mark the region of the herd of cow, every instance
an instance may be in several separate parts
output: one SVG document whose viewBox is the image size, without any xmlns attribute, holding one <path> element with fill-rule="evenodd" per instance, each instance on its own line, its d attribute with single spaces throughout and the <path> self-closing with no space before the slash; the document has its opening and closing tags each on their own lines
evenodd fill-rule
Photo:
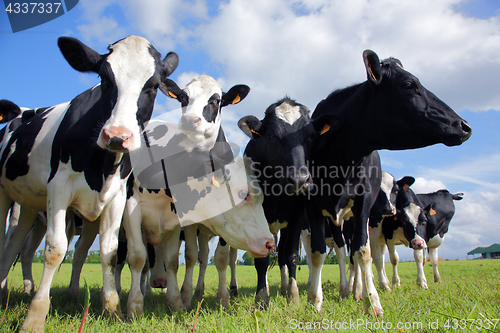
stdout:
<svg viewBox="0 0 500 333">
<path fill-rule="evenodd" d="M 399 60 L 392 58 L 381 61 L 370 49 L 362 52 L 368 81 L 332 93 L 318 104 L 310 116 L 308 108 L 287 97 L 269 106 L 262 121 L 251 115 L 240 119 L 238 126 L 251 138 L 242 158 L 227 139 L 221 125 L 221 108 L 244 100 L 250 89 L 247 85 L 237 85 L 225 92 L 213 78 L 203 75 L 194 79 L 183 90 L 167 77 L 177 68 L 178 56 L 172 52 L 163 59 L 151 44 L 142 37 L 130 36 L 108 46 L 109 53 L 101 55 L 74 38 L 62 37 L 57 42 L 65 59 L 77 71 L 98 73 L 101 82 L 68 102 L 46 108 L 26 109 L 6 100 L 0 101 L 0 118 L 5 127 L 1 130 L 0 171 L 0 226 L 4 232 L 10 215 L 11 225 L 7 233 L 0 231 L 0 292 L 6 288 L 7 275 L 19 252 L 29 259 L 45 234 L 44 268 L 40 285 L 30 305 L 22 330 L 42 331 L 49 306 L 49 291 L 55 271 L 64 258 L 77 221 L 82 220 L 82 233 L 75 247 L 75 257 L 70 290 L 78 295 L 80 271 L 88 249 L 98 233 L 103 276 L 102 311 L 121 317 L 119 302 L 119 273 L 123 264 L 122 245 L 126 244 L 132 280 L 127 306 L 128 317 L 143 312 L 145 266 L 161 272 L 159 278 L 152 272 L 151 285 L 166 288 L 167 305 L 176 310 L 189 308 L 193 291 L 193 267 L 199 256 L 200 272 L 196 293 L 203 293 L 203 278 L 208 259 L 208 239 L 214 235 L 220 236 L 214 259 L 220 276 L 217 297 L 225 307 L 230 307 L 225 273 L 228 262 L 235 263 L 235 249 L 242 249 L 254 256 L 258 276 L 256 302 L 265 305 L 269 299 L 266 273 L 269 265 L 269 253 L 277 249 L 278 262 L 282 272 L 282 292 L 293 302 L 299 302 L 296 274 L 301 239 L 306 250 L 310 270 L 308 300 L 320 311 L 322 306 L 321 272 L 328 245 L 335 247 L 340 264 L 341 297 L 369 298 L 371 306 L 364 309 L 378 316 L 383 314 L 372 272 L 372 257 L 377 269 L 381 288 L 391 290 L 384 267 L 385 249 L 387 245 L 394 270 L 392 285 L 399 286 L 395 245 L 403 243 L 413 248 L 418 269 L 417 283 L 427 289 L 423 268 L 423 249 L 428 248 L 435 280 L 440 279 L 437 267 L 437 252 L 454 212 L 453 201 L 463 197 L 444 190 L 429 194 L 415 194 L 410 188 L 415 179 L 407 176 L 397 181 L 382 170 L 378 149 L 402 150 L 418 148 L 440 143 L 450 146 L 460 145 L 472 135 L 471 127 L 443 102 L 422 86 L 417 78 L 405 70 Z M 151 118 L 157 89 L 182 103 L 182 114 L 178 127 Z M 178 289 L 177 278 L 179 246 L 182 236 L 186 243 L 186 274 L 182 290 Z M 347 279 L 345 247 L 349 252 L 351 277 Z M 26 278 L 28 292 L 33 288 L 32 278 Z M 237 290 L 236 280 L 232 278 L 231 289 Z M 280 231 L 278 245 L 273 237 Z M 32 267 L 26 267 L 27 277 Z"/>
</svg>

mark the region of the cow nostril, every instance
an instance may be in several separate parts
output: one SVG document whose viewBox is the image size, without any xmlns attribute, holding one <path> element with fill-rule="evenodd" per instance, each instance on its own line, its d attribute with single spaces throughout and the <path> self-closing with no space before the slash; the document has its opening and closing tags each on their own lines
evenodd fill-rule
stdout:
<svg viewBox="0 0 500 333">
<path fill-rule="evenodd" d="M 266 249 L 269 251 L 267 252 L 271 252 L 274 248 L 275 245 L 273 241 L 267 241 L 266 244 Z"/>
<path fill-rule="evenodd" d="M 462 129 L 467 135 L 464 141 L 468 139 L 471 135 L 472 133 L 472 129 L 470 125 L 465 121 L 462 121 L 461 123 L 461 127 Z"/>
</svg>

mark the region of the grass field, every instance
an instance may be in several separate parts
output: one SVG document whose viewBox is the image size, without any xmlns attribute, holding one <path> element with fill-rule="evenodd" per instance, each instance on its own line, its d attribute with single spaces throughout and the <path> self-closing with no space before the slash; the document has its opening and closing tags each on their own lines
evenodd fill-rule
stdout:
<svg viewBox="0 0 500 333">
<path fill-rule="evenodd" d="M 441 261 L 439 265 L 443 283 L 433 283 L 431 265 L 426 265 L 425 270 L 430 290 L 421 290 L 416 285 L 416 268 L 413 262 L 400 263 L 400 275 L 402 287 L 391 292 L 378 291 L 385 311 L 383 319 L 365 315 L 362 304 L 351 299 L 339 301 L 338 269 L 336 265 L 325 266 L 323 270 L 324 303 L 322 312 L 318 313 L 306 302 L 307 296 L 306 284 L 308 276 L 307 266 L 301 266 L 298 276 L 301 302 L 300 307 L 288 303 L 279 293 L 279 271 L 276 267 L 268 273 L 271 299 L 269 308 L 264 311 L 254 311 L 254 299 L 256 279 L 255 269 L 250 266 L 237 266 L 240 295 L 231 300 L 231 313 L 229 314 L 218 306 L 215 298 L 217 282 L 217 274 L 214 266 L 209 266 L 206 276 L 206 291 L 198 316 L 195 311 L 200 300 L 194 299 L 190 313 L 172 312 L 166 307 L 165 296 L 156 290 L 146 295 L 144 316 L 123 322 L 101 317 L 100 287 L 102 283 L 101 268 L 99 264 L 85 264 L 82 274 L 81 295 L 79 302 L 66 295 L 72 265 L 63 263 L 55 276 L 51 292 L 52 304 L 46 323 L 46 332 L 78 332 L 83 314 L 83 279 L 90 286 L 91 306 L 83 332 L 191 332 L 196 319 L 196 332 L 283 332 L 303 329 L 312 332 L 322 331 L 369 332 L 500 332 L 500 285 L 500 260 Z M 3 306 L 0 312 L 0 332 L 15 332 L 23 322 L 31 297 L 22 293 L 22 281 L 21 268 L 18 264 L 8 277 L 11 291 L 8 306 L 5 310 L 7 295 L 3 297 Z M 129 269 L 123 269 L 122 311 L 126 312 L 126 303 L 130 281 Z M 34 276 L 36 284 L 40 281 L 43 265 L 34 263 Z M 179 268 L 179 284 L 184 274 L 184 265 Z M 392 277 L 392 269 L 387 265 L 388 277 Z"/>
</svg>

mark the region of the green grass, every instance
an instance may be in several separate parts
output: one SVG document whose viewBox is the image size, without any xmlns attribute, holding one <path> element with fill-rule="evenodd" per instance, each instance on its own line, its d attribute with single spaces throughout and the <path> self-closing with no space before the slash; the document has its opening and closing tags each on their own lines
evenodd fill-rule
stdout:
<svg viewBox="0 0 500 333">
<path fill-rule="evenodd" d="M 63 263 L 55 276 L 51 292 L 52 304 L 46 322 L 46 332 L 78 332 L 84 310 L 84 279 L 90 288 L 90 309 L 83 332 L 191 332 L 196 319 L 196 332 L 276 332 L 291 331 L 295 328 L 313 328 L 306 331 L 315 332 L 344 327 L 347 332 L 500 332 L 500 322 L 494 329 L 479 329 L 480 320 L 485 324 L 486 320 L 500 319 L 500 260 L 442 261 L 439 266 L 443 282 L 434 284 L 431 265 L 424 266 L 430 290 L 421 290 L 416 285 L 416 268 L 413 262 L 400 263 L 401 288 L 389 292 L 379 291 L 385 317 L 378 322 L 374 317 L 365 315 L 362 304 L 351 299 L 339 301 L 338 267 L 334 265 L 325 266 L 323 272 L 324 303 L 322 312 L 318 313 L 307 302 L 307 266 L 301 266 L 298 276 L 301 304 L 297 306 L 288 303 L 279 293 L 279 270 L 275 268 L 269 272 L 270 305 L 267 310 L 255 312 L 254 307 L 256 276 L 255 269 L 250 266 L 237 266 L 240 295 L 231 300 L 231 314 L 227 313 L 218 306 L 215 297 L 218 278 L 215 267 L 209 265 L 206 277 L 206 289 L 204 299 L 197 318 L 196 311 L 199 299 L 193 299 L 192 310 L 186 313 L 172 312 L 167 308 L 165 296 L 157 290 L 147 295 L 145 301 L 145 315 L 140 318 L 133 318 L 123 322 L 101 316 L 100 288 L 102 281 L 100 264 L 86 264 L 83 268 L 79 302 L 66 295 L 72 265 Z M 3 306 L 0 312 L 0 332 L 15 332 L 23 322 L 31 297 L 22 293 L 22 278 L 20 264 L 11 273 L 8 279 L 11 291 L 8 308 L 4 309 L 8 295 L 4 295 Z M 125 267 L 122 281 L 121 308 L 126 313 L 126 301 L 130 284 L 130 273 Z M 40 281 L 43 264 L 33 264 L 35 283 Z M 184 265 L 179 268 L 179 284 L 183 281 Z M 392 275 L 390 263 L 387 267 L 389 279 Z M 361 324 L 353 330 L 351 325 Z M 403 325 L 399 331 L 397 324 Z"/>
</svg>

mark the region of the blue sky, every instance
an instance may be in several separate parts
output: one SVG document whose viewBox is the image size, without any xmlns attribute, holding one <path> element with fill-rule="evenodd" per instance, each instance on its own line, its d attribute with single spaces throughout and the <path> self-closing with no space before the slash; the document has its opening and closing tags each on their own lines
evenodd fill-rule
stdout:
<svg viewBox="0 0 500 333">
<path fill-rule="evenodd" d="M 333 90 L 364 81 L 366 77 L 361 55 L 366 48 L 376 51 L 380 58 L 395 57 L 426 86 L 471 124 L 473 131 L 472 138 L 460 147 L 435 146 L 409 151 L 381 151 L 383 169 L 398 178 L 408 175 L 418 178 L 413 190 L 421 193 L 446 188 L 453 192 L 465 192 L 464 200 L 456 203 L 457 210 L 446 239 L 440 250 L 440 257 L 452 259 L 465 259 L 466 253 L 476 247 L 500 242 L 500 148 L 500 0 L 433 0 L 379 1 L 355 0 L 347 2 L 338 0 L 228 0 L 222 1 L 182 0 L 81 0 L 75 9 L 52 21 L 20 33 L 12 33 L 6 12 L 0 13 L 0 97 L 27 107 L 48 106 L 67 101 L 98 82 L 98 75 L 78 73 L 67 64 L 57 48 L 57 37 L 62 36 L 76 37 L 100 53 L 106 53 L 107 45 L 130 34 L 140 35 L 150 40 L 160 53 L 175 51 L 180 55 L 180 65 L 171 77 L 184 87 L 195 75 L 207 74 L 217 79 L 225 90 L 236 84 L 245 83 L 252 89 L 247 98 L 238 105 L 226 108 L 223 113 L 223 125 L 230 140 L 243 147 L 248 142 L 236 125 L 238 118 L 251 114 L 261 117 L 267 106 L 287 95 L 312 109 Z M 158 95 L 154 115 L 176 122 L 180 114 L 177 102 Z M 411 260 L 413 256 L 411 251 L 399 247 L 401 258 Z"/>
</svg>

